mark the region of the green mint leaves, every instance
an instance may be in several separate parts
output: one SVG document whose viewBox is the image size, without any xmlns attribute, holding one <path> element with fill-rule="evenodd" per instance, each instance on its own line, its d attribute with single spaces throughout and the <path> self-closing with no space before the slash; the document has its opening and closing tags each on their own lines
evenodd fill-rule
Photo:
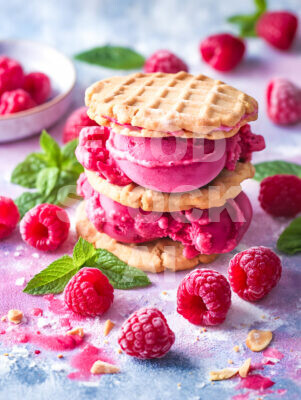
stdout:
<svg viewBox="0 0 301 400">
<path fill-rule="evenodd" d="M 144 65 L 145 59 L 144 57 L 132 49 L 124 47 L 107 45 L 106 46 L 98 47 L 85 51 L 74 56 L 74 58 L 78 60 L 83 62 L 100 66 L 112 69 L 123 70 L 139 69 Z"/>
<path fill-rule="evenodd" d="M 114 288 L 121 289 L 131 289 L 131 288 L 148 286 L 150 281 L 146 274 L 142 271 L 130 266 L 123 262 L 111 253 L 103 249 L 95 249 L 92 244 L 80 237 L 74 248 L 72 257 L 65 255 L 52 263 L 46 268 L 32 278 L 27 285 L 23 292 L 33 295 L 55 294 L 62 292 L 69 281 L 82 267 L 90 267 L 97 268 L 107 276 Z"/>
<path fill-rule="evenodd" d="M 274 161 L 269 161 L 256 164 L 255 165 L 256 172 L 254 177 L 257 181 L 261 181 L 265 178 L 269 176 L 271 176 L 279 174 L 284 174 L 295 175 L 301 178 L 301 165 L 294 163 L 278 160 Z"/>
<path fill-rule="evenodd" d="M 250 14 L 245 14 L 235 15 L 228 18 L 227 21 L 234 24 L 238 27 L 240 36 L 243 37 L 257 37 L 255 29 L 256 23 L 259 18 L 267 9 L 267 4 L 266 0 L 254 0 L 255 8 L 254 13 Z"/>
<path fill-rule="evenodd" d="M 78 178 L 81 172 L 83 172 L 83 168 L 78 162 L 74 154 L 77 143 L 77 139 L 70 142 L 61 148 L 53 138 L 44 130 L 40 137 L 40 145 L 43 152 L 29 154 L 22 163 L 18 164 L 14 170 L 11 177 L 11 182 L 30 189 L 36 189 L 36 191 L 29 192 L 25 192 L 15 200 L 20 212 L 22 218 L 29 209 L 36 205 L 44 202 L 55 204 L 63 203 L 70 193 L 73 192 Z"/>
<path fill-rule="evenodd" d="M 277 247 L 280 251 L 290 255 L 297 254 L 295 253 L 301 252 L 301 217 L 299 217 L 292 221 L 290 225 L 283 231 L 279 238 L 277 243 Z"/>
</svg>

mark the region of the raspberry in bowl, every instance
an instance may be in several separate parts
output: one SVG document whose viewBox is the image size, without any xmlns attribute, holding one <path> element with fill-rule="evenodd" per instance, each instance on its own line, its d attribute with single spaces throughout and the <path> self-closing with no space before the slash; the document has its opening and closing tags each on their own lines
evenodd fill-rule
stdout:
<svg viewBox="0 0 301 400">
<path fill-rule="evenodd" d="M 16 140 L 38 133 L 50 127 L 64 115 L 71 103 L 73 90 L 75 83 L 75 70 L 71 61 L 61 53 L 54 49 L 36 42 L 21 40 L 1 40 L 0 45 L 0 143 Z"/>
</svg>

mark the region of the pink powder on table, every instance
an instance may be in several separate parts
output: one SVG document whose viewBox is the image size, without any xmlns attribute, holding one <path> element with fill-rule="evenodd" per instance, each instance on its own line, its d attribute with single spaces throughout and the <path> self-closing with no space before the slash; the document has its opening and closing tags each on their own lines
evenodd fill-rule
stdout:
<svg viewBox="0 0 301 400">
<path fill-rule="evenodd" d="M 239 394 L 232 397 L 232 400 L 248 400 L 251 393 L 252 392 L 247 392 L 243 394 Z"/>
<path fill-rule="evenodd" d="M 284 354 L 277 350 L 278 349 L 272 348 L 268 348 L 263 352 L 263 356 L 269 358 L 280 360 L 284 358 Z"/>
<path fill-rule="evenodd" d="M 258 390 L 263 390 L 268 388 L 274 385 L 276 383 L 271 380 L 270 379 L 259 374 L 255 374 L 253 375 L 249 375 L 245 378 L 241 378 L 241 382 L 239 384 L 236 388 L 237 389 L 245 388 L 249 389 Z"/>
<path fill-rule="evenodd" d="M 69 374 L 68 377 L 71 379 L 81 380 L 85 380 L 89 379 L 92 375 L 90 371 L 92 366 L 95 361 L 99 360 L 113 364 L 114 364 L 104 351 L 103 349 L 100 349 L 89 344 L 84 347 L 84 349 L 72 357 L 71 361 L 71 365 L 76 371 Z"/>
</svg>

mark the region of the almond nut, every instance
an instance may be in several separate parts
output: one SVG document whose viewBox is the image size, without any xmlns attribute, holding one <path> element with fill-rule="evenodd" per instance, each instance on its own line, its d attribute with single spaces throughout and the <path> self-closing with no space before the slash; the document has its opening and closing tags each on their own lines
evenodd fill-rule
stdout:
<svg viewBox="0 0 301 400">
<path fill-rule="evenodd" d="M 273 337 L 273 335 L 271 331 L 254 330 L 251 330 L 248 334 L 247 338 L 246 339 L 246 344 L 248 348 L 254 352 L 258 352 L 261 351 L 267 347 L 270 343 Z"/>
<path fill-rule="evenodd" d="M 95 361 L 91 368 L 90 372 L 93 374 L 97 375 L 100 374 L 112 374 L 120 372 L 120 368 L 115 365 L 106 362 L 100 361 L 102 360 L 99 360 Z"/>
</svg>

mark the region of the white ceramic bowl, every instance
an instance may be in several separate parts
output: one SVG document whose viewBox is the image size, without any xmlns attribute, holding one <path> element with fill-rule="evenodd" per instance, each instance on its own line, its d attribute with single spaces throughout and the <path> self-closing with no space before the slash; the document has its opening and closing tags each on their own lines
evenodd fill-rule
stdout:
<svg viewBox="0 0 301 400">
<path fill-rule="evenodd" d="M 16 140 L 36 134 L 50 127 L 61 118 L 70 106 L 72 99 L 72 94 L 75 84 L 76 78 L 76 74 L 74 66 L 70 59 L 56 50 L 46 45 L 31 41 L 23 40 L 2 40 L 0 43 L 0 54 L 13 58 L 21 63 L 26 74 L 32 71 L 40 71 L 46 73 L 51 80 L 52 90 L 50 99 L 46 102 L 38 106 L 28 110 L 17 113 L 0 116 L 0 142 L 6 142 Z"/>
</svg>

